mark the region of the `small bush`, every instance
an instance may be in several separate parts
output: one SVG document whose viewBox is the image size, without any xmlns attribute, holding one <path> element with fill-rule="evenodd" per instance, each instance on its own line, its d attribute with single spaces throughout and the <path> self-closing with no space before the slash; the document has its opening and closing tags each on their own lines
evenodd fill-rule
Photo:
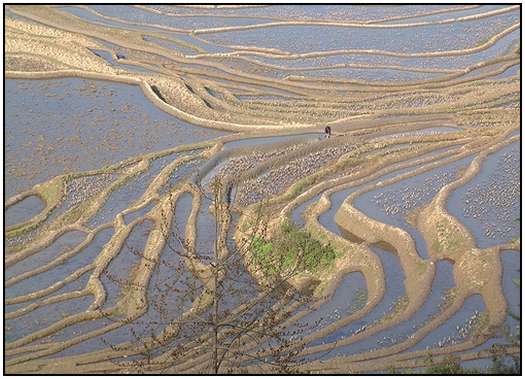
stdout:
<svg viewBox="0 0 525 379">
<path fill-rule="evenodd" d="M 336 257 L 336 251 L 328 244 L 323 244 L 318 240 L 314 238 L 305 230 L 292 223 L 283 223 L 277 233 L 267 240 L 257 236 L 252 242 L 252 249 L 255 263 L 265 271 L 273 274 L 294 269 L 301 272 L 306 271 L 314 273 L 330 268 Z"/>
<path fill-rule="evenodd" d="M 468 369 L 462 367 L 458 358 L 453 356 L 449 356 L 442 362 L 438 364 L 434 365 L 427 369 L 426 368 L 425 374 L 436 375 L 480 375 L 481 371 L 474 369 Z"/>
</svg>

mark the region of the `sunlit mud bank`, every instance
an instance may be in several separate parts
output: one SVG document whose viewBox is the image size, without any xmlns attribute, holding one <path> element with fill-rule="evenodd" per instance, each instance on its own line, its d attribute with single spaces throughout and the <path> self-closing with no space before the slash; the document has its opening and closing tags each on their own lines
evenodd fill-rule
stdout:
<svg viewBox="0 0 525 379">
<path fill-rule="evenodd" d="M 7 373 L 208 373 L 211 353 L 194 347 L 213 343 L 209 328 L 190 327 L 192 321 L 211 317 L 213 255 L 243 263 L 218 279 L 221 285 L 244 290 L 244 298 L 232 296 L 224 303 L 225 314 L 234 315 L 265 295 L 270 271 L 254 249 L 238 254 L 245 241 L 271 243 L 284 229 L 315 242 L 325 254 L 318 266 L 307 266 L 283 283 L 285 296 L 258 304 L 264 321 L 272 309 L 279 309 L 278 327 L 295 334 L 282 348 L 299 358 L 293 370 L 309 373 L 355 373 L 426 367 L 429 353 L 436 361 L 451 354 L 473 365 L 490 357 L 492 343 L 512 355 L 521 349 L 499 333 L 504 325 L 514 330 L 520 291 L 514 280 L 520 267 L 520 9 L 517 5 L 347 6 L 267 6 L 9 5 L 5 21 L 5 274 L 5 365 Z M 228 351 L 224 370 L 247 373 L 278 372 L 268 349 L 276 340 L 269 337 L 256 344 L 244 335 L 235 351 Z M 264 223 L 264 230 L 253 235 L 255 220 Z M 219 333 L 224 342 L 233 337 L 233 330 Z M 182 337 L 191 330 L 195 339 Z"/>
</svg>

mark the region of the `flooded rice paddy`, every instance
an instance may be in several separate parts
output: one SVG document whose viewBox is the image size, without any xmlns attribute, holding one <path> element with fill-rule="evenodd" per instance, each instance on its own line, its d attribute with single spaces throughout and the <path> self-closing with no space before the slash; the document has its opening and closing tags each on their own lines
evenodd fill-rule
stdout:
<svg viewBox="0 0 525 379">
<path fill-rule="evenodd" d="M 5 364 L 7 373 L 210 373 L 213 325 L 222 320 L 217 342 L 228 345 L 219 373 L 383 373 L 395 368 L 423 370 L 429 356 L 439 360 L 453 354 L 465 368 L 487 369 L 494 346 L 505 350 L 506 357 L 519 355 L 521 249 L 520 8 L 514 5 L 288 5 L 242 6 L 100 5 L 11 5 L 6 8 L 5 88 L 4 303 Z"/>
</svg>

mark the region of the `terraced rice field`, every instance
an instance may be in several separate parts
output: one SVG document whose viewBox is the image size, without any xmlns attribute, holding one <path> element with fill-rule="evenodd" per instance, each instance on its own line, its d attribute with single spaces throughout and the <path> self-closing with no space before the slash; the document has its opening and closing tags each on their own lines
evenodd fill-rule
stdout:
<svg viewBox="0 0 525 379">
<path fill-rule="evenodd" d="M 5 94 L 4 305 L 5 371 L 9 373 L 214 373 L 212 349 L 220 344 L 221 373 L 376 373 L 398 368 L 420 369 L 452 354 L 466 367 L 485 368 L 496 345 L 508 356 L 522 352 L 501 330 L 519 333 L 520 297 L 521 244 L 520 5 L 485 5 L 327 6 L 11 5 L 5 8 Z M 313 265 L 297 264 L 299 256 L 278 266 L 277 242 L 292 236 L 313 241 L 322 252 Z M 219 315 L 224 322 L 214 340 L 211 326 Z M 331 126 L 331 138 L 324 136 L 325 126 Z"/>
</svg>

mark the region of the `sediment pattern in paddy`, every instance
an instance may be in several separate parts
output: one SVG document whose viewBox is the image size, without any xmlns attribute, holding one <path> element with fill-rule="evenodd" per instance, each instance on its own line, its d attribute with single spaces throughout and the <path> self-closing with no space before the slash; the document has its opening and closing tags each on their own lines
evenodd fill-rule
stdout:
<svg viewBox="0 0 525 379">
<path fill-rule="evenodd" d="M 150 342 L 162 336 L 172 341 L 158 350 L 146 372 L 202 373 L 208 371 L 209 353 L 191 350 L 174 360 L 169 357 L 183 331 L 174 320 L 208 315 L 210 306 L 202 292 L 194 303 L 163 292 L 162 285 L 172 277 L 170 267 L 188 265 L 179 282 L 198 277 L 211 269 L 206 257 L 176 260 L 168 251 L 182 242 L 168 237 L 175 229 L 199 250 L 212 250 L 216 230 L 227 230 L 229 248 L 241 243 L 245 229 L 262 204 L 269 231 L 290 220 L 338 252 L 330 267 L 288 281 L 292 294 L 277 303 L 294 316 L 278 321 L 293 331 L 300 322 L 315 324 L 302 332 L 299 371 L 331 373 L 377 372 L 395 367 L 423 367 L 428 353 L 437 358 L 454 353 L 462 362 L 486 359 L 491 343 L 505 344 L 499 329 L 510 322 L 507 310 L 519 304 L 519 288 L 512 285 L 520 250 L 519 209 L 520 187 L 520 8 L 514 5 L 352 6 L 306 6 L 221 7 L 72 5 L 68 6 L 12 5 L 7 7 L 5 48 L 6 100 L 5 361 L 7 373 L 114 373 L 134 371 L 131 362 L 146 350 L 137 333 Z M 242 372 L 273 372 L 261 346 L 244 341 Z M 208 197 L 215 178 L 229 190 L 225 199 L 233 213 L 217 226 Z M 263 279 L 250 263 L 234 274 L 251 282 L 256 290 Z M 294 296 L 302 292 L 304 280 L 314 283 L 308 303 L 298 306 Z M 171 306 L 159 309 L 152 300 L 163 295 Z M 329 140 L 321 133 L 328 124 L 333 130 Z M 519 347 L 506 345 L 508 353 L 519 354 Z M 238 299 L 229 299 L 231 309 L 241 306 Z M 224 248 L 226 256 L 236 250 Z"/>
</svg>

